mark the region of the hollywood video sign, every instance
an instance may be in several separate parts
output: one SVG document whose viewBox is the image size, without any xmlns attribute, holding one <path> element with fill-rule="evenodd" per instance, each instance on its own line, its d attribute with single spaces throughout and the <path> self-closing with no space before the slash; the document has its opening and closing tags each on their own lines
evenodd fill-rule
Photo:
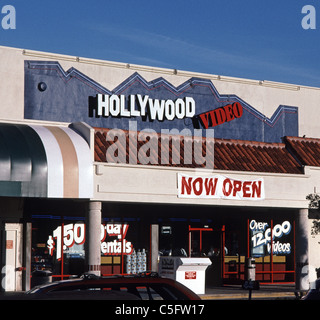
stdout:
<svg viewBox="0 0 320 320">
<path fill-rule="evenodd" d="M 243 109 L 242 105 L 238 102 L 234 102 L 236 103 L 226 105 L 226 106 L 215 109 L 198 115 L 194 118 L 194 122 L 195 124 L 197 120 L 199 124 L 200 123 L 203 128 L 207 129 L 210 127 L 214 127 L 233 120 L 237 118 L 241 118 L 243 114 Z"/>
<path fill-rule="evenodd" d="M 191 97 L 179 98 L 175 100 L 167 99 L 153 99 L 146 95 L 137 94 L 127 97 L 124 95 L 107 95 L 97 94 L 97 104 L 96 115 L 106 117 L 125 117 L 129 118 L 134 117 L 140 117 L 145 120 L 148 119 L 151 121 L 157 120 L 159 121 L 189 118 L 193 119 L 194 127 L 201 127 L 207 129 L 210 127 L 214 127 L 241 117 L 243 114 L 243 109 L 241 104 L 237 102 L 203 113 L 196 115 L 196 105 L 195 100 Z"/>
<path fill-rule="evenodd" d="M 201 176 L 191 176 L 178 173 L 178 198 L 199 198 L 216 199 L 220 198 L 238 200 L 261 200 L 265 199 L 264 181 L 262 178 L 254 180 L 248 179 L 249 180 L 232 179 L 223 175 Z"/>
<path fill-rule="evenodd" d="M 190 97 L 186 97 L 183 99 L 179 98 L 175 100 L 167 99 L 168 100 L 153 99 L 146 95 L 136 94 L 138 95 L 131 95 L 127 97 L 124 95 L 107 95 L 97 94 L 97 115 L 105 117 L 136 117 L 149 118 L 151 121 L 156 120 L 160 121 L 177 119 L 192 118 L 195 114 L 195 103 L 194 99 Z"/>
<path fill-rule="evenodd" d="M 273 142 L 280 142 L 283 136 L 298 136 L 298 108 L 284 105 L 274 106 L 274 112 L 270 118 L 265 115 L 238 96 L 230 92 L 224 94 L 220 93 L 210 79 L 193 77 L 184 80 L 177 85 L 162 77 L 146 79 L 136 71 L 110 89 L 74 67 L 64 70 L 59 61 L 46 61 L 26 60 L 24 66 L 25 77 L 24 104 L 24 118 L 49 121 L 74 122 L 84 122 L 93 127 L 128 130 L 130 121 L 136 121 L 138 132 L 146 128 L 155 130 L 158 134 L 163 129 L 176 129 L 180 132 L 184 129 L 202 129 L 202 137 L 206 136 L 207 129 L 214 128 L 214 134 L 216 138 L 249 140 Z M 113 84 L 120 75 L 116 67 L 110 74 Z M 103 74 L 106 68 L 101 68 L 99 74 Z M 158 72 L 153 75 L 158 77 Z M 107 74 L 102 78 L 108 78 Z"/>
</svg>

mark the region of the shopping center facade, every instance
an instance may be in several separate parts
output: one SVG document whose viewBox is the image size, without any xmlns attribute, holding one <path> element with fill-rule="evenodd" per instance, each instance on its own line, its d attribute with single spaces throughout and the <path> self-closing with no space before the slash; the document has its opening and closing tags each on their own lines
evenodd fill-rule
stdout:
<svg viewBox="0 0 320 320">
<path fill-rule="evenodd" d="M 26 290 L 31 287 L 33 270 L 51 270 L 54 280 L 67 278 L 87 271 L 99 274 L 125 274 L 157 269 L 162 256 L 210 257 L 211 263 L 206 272 L 206 284 L 239 283 L 245 279 L 245 259 L 252 256 L 256 262 L 256 279 L 263 283 L 296 283 L 298 290 L 313 280 L 320 265 L 317 252 L 320 248 L 318 230 L 319 215 L 316 198 L 320 187 L 320 131 L 317 111 L 320 89 L 290 84 L 235 78 L 112 62 L 19 49 L 0 47 L 1 63 L 0 154 L 1 162 L 0 197 L 2 289 L 8 291 Z"/>
</svg>

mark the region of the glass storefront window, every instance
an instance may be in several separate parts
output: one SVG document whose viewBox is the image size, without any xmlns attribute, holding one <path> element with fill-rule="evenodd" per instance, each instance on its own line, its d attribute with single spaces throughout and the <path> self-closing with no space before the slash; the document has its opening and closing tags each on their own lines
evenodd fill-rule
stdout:
<svg viewBox="0 0 320 320">
<path fill-rule="evenodd" d="M 52 272 L 53 279 L 61 279 L 81 275 L 86 271 L 85 262 L 85 248 L 86 232 L 84 218 L 73 218 L 69 219 L 65 217 L 45 215 L 41 216 L 39 215 L 32 219 L 32 271 L 39 270 L 48 270 Z M 148 230 L 150 226 L 143 224 L 138 218 L 133 221 L 126 221 L 119 219 L 103 219 L 101 226 L 101 274 L 118 274 L 143 272 L 148 270 L 148 257 L 150 237 Z"/>
<path fill-rule="evenodd" d="M 71 275 L 79 275 L 85 271 L 85 252 L 84 248 L 85 236 L 85 226 L 83 221 L 68 220 L 58 216 L 39 216 L 32 220 L 32 271 L 39 270 L 48 270 L 52 272 L 54 278 L 61 278 L 68 277 Z"/>
<path fill-rule="evenodd" d="M 130 274 L 144 272 L 148 270 L 147 263 L 148 265 L 149 240 L 149 227 L 144 225 L 139 219 L 104 219 L 101 229 L 101 272 L 103 275 L 112 274 Z M 141 231 L 145 228 L 143 233 Z"/>
<path fill-rule="evenodd" d="M 288 219 L 278 220 L 269 219 L 267 220 L 257 220 L 253 219 L 248 221 L 248 225 L 250 252 L 250 256 L 255 258 L 256 266 L 256 279 L 260 281 L 273 282 L 294 282 L 294 223 Z"/>
<path fill-rule="evenodd" d="M 214 272 L 222 279 L 230 281 L 234 279 L 243 280 L 245 272 L 245 257 L 255 257 L 256 267 L 256 280 L 263 282 L 293 282 L 295 269 L 294 262 L 294 221 L 287 219 L 280 220 L 272 219 L 244 219 L 236 223 L 227 223 L 223 226 L 213 223 L 197 222 L 190 219 L 172 219 L 159 222 L 159 256 L 164 255 L 202 257 L 209 257 L 214 267 Z M 85 262 L 85 218 L 44 215 L 32 217 L 32 270 L 51 270 L 54 279 L 61 279 L 81 274 L 86 271 Z M 141 272 L 149 270 L 150 258 L 150 222 L 139 218 L 119 218 L 103 218 L 101 225 L 101 274 L 127 274 Z"/>
</svg>

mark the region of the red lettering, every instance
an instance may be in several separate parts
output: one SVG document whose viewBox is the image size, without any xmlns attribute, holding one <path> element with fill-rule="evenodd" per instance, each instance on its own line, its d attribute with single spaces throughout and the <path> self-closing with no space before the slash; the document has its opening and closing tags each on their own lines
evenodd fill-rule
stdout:
<svg viewBox="0 0 320 320">
<path fill-rule="evenodd" d="M 245 181 L 243 184 L 243 197 L 249 197 L 251 196 L 250 191 L 250 186 L 252 182 L 250 181 Z"/>
<path fill-rule="evenodd" d="M 122 239 L 125 238 L 128 230 L 129 225 L 128 224 L 124 224 L 123 226 L 122 224 Z"/>
<path fill-rule="evenodd" d="M 236 196 L 236 193 L 239 191 L 241 191 L 242 182 L 240 181 L 234 180 L 233 191 L 233 196 Z"/>
<path fill-rule="evenodd" d="M 235 118 L 233 112 L 232 105 L 228 105 L 224 107 L 224 108 L 226 115 L 226 121 L 230 121 L 234 119 Z"/>
<path fill-rule="evenodd" d="M 217 120 L 215 115 L 215 111 L 217 110 L 213 110 L 209 112 L 211 123 L 211 127 L 213 127 L 217 125 Z"/>
<path fill-rule="evenodd" d="M 226 120 L 226 114 L 223 108 L 219 108 L 215 110 L 213 111 L 215 111 L 215 115 L 217 120 L 217 125 L 219 125 L 225 122 Z"/>
<path fill-rule="evenodd" d="M 191 190 L 192 186 L 191 185 L 192 177 L 190 177 L 188 178 L 188 182 L 187 182 L 185 177 L 182 177 L 181 182 L 181 194 L 185 194 L 185 189 L 188 195 L 189 195 L 191 194 Z"/>
<path fill-rule="evenodd" d="M 252 184 L 252 197 L 258 196 L 257 197 L 257 198 L 261 198 L 261 181 L 254 181 Z M 258 182 L 258 186 L 257 184 Z"/>
<path fill-rule="evenodd" d="M 205 181 L 205 185 L 206 195 L 215 195 L 216 189 L 218 178 L 215 178 L 214 181 L 214 185 L 213 183 L 213 179 L 211 178 L 206 178 Z"/>
<path fill-rule="evenodd" d="M 223 107 L 218 108 L 208 112 L 203 113 L 196 117 L 200 119 L 200 122 L 204 128 L 208 129 L 208 127 L 213 127 L 221 124 L 227 121 L 228 122 L 235 119 L 236 118 L 240 118 L 243 114 L 243 109 L 241 104 L 237 102 L 235 102 L 235 103 L 227 105 Z"/>
<path fill-rule="evenodd" d="M 195 195 L 199 196 L 199 194 L 200 196 L 203 190 L 203 180 L 200 176 L 199 178 L 195 179 L 193 183 L 193 188 Z M 198 183 L 198 190 L 196 184 Z"/>
<path fill-rule="evenodd" d="M 232 106 L 233 114 L 236 118 L 240 118 L 243 114 L 243 110 L 242 106 L 239 102 L 235 102 Z"/>
<path fill-rule="evenodd" d="M 181 191 L 180 195 L 193 196 L 200 196 L 204 197 L 213 198 L 227 197 L 232 199 L 239 198 L 248 199 L 250 198 L 261 199 L 262 195 L 264 198 L 263 182 L 262 180 L 250 181 L 240 180 L 236 180 L 218 175 L 216 176 L 200 176 L 190 177 L 181 175 L 180 185 Z M 122 227 L 121 234 L 123 233 L 123 239 L 126 234 L 129 226 L 125 223 Z M 109 233 L 107 229 L 107 231 L 110 236 L 110 231 Z"/>
<path fill-rule="evenodd" d="M 222 190 L 224 195 L 227 196 L 229 196 L 231 194 L 232 190 L 232 184 L 230 180 L 230 178 L 229 180 L 228 178 L 224 180 L 223 185 L 223 190 Z M 228 184 L 229 184 L 229 188 L 227 191 L 226 186 Z"/>
<path fill-rule="evenodd" d="M 207 130 L 209 126 L 209 113 L 202 113 L 204 114 L 200 114 L 199 116 L 203 125 Z"/>
</svg>

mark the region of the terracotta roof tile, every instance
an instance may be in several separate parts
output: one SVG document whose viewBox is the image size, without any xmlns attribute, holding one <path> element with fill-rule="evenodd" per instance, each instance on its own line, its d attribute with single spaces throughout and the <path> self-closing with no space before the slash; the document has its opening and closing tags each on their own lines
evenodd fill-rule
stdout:
<svg viewBox="0 0 320 320">
<path fill-rule="evenodd" d="M 288 148 L 301 163 L 302 165 L 313 166 L 320 166 L 320 139 L 313 138 L 299 137 L 289 137 L 284 137 L 284 141 L 287 145 Z"/>
<path fill-rule="evenodd" d="M 139 139 L 145 141 L 137 141 L 137 134 L 126 131 L 120 131 L 123 136 L 119 139 L 114 141 L 107 141 L 106 138 L 110 129 L 99 128 L 95 128 L 95 161 L 102 162 L 114 162 L 111 157 L 107 158 L 106 154 L 109 147 L 116 143 L 116 147 L 108 151 L 109 156 L 115 150 L 115 155 L 120 162 L 129 163 L 129 156 L 137 160 L 136 164 L 143 164 L 139 158 L 139 150 L 145 152 L 147 159 L 147 164 L 155 165 L 181 167 L 205 167 L 198 159 L 200 155 L 205 156 L 206 144 L 214 142 L 214 157 L 208 154 L 206 158 L 210 160 L 214 159 L 214 169 L 220 170 L 243 171 L 262 172 L 285 173 L 294 173 L 299 174 L 303 173 L 302 167 L 297 159 L 286 147 L 287 143 L 295 147 L 301 154 L 305 147 L 300 140 L 289 139 L 284 143 L 268 143 L 242 140 L 212 139 L 207 141 L 203 138 L 199 138 L 165 135 L 154 134 L 151 140 L 138 133 Z M 320 167 L 320 138 L 319 142 L 312 146 L 308 144 L 308 148 L 312 148 L 313 154 L 317 159 Z M 136 141 L 137 149 L 135 152 L 129 148 L 129 135 L 132 142 Z M 310 161 L 314 159 L 306 155 L 304 157 Z M 189 158 L 186 157 L 184 152 L 190 150 L 194 151 L 186 154 Z M 145 145 L 147 143 L 152 144 L 152 149 Z M 197 157 L 195 158 L 195 150 L 198 150 Z M 125 145 L 122 144 L 121 141 L 125 141 Z"/>
<path fill-rule="evenodd" d="M 237 140 L 227 140 L 215 139 L 215 168 L 222 169 L 240 171 L 266 172 L 285 173 L 302 173 L 302 169 L 298 161 L 285 149 L 285 144 L 277 143 L 268 143 Z M 227 156 L 222 156 L 227 153 Z"/>
</svg>

